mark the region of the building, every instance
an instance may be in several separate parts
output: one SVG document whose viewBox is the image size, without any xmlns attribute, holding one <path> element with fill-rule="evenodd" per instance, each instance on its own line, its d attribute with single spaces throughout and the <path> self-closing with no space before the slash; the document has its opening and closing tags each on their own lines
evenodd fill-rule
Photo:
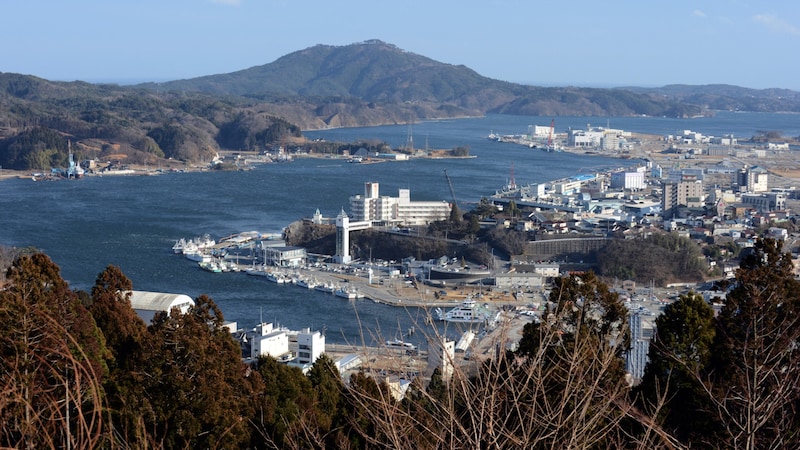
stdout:
<svg viewBox="0 0 800 450">
<path fill-rule="evenodd" d="M 638 384 L 644 374 L 645 368 L 649 360 L 648 355 L 650 339 L 645 337 L 642 322 L 642 316 L 637 313 L 629 315 L 629 323 L 631 334 L 631 346 L 626 356 L 626 370 L 630 375 L 633 380 L 633 384 Z"/>
<path fill-rule="evenodd" d="M 646 188 L 645 175 L 643 172 L 615 172 L 611 174 L 611 188 L 618 189 L 632 189 L 637 190 Z"/>
<path fill-rule="evenodd" d="M 599 147 L 601 144 L 601 139 L 603 139 L 605 135 L 604 131 L 590 130 L 577 130 L 569 129 L 567 135 L 567 145 L 570 147 Z"/>
<path fill-rule="evenodd" d="M 272 323 L 261 323 L 252 330 L 242 333 L 240 340 L 242 344 L 243 354 L 243 358 L 254 360 L 261 356 L 270 356 L 274 358 L 279 359 L 290 353 L 289 342 L 289 337 L 286 329 L 275 329 Z"/>
<path fill-rule="evenodd" d="M 184 314 L 188 313 L 189 308 L 194 306 L 195 304 L 192 298 L 183 294 L 179 294 L 139 291 L 130 291 L 130 298 L 131 306 L 140 318 L 148 324 L 151 323 L 156 314 L 160 312 L 164 312 L 169 316 L 174 311 Z"/>
<path fill-rule="evenodd" d="M 740 192 L 749 192 L 751 193 L 764 192 L 768 191 L 768 173 L 766 169 L 758 166 L 748 167 L 746 166 L 736 173 L 735 183 L 738 187 Z"/>
<path fill-rule="evenodd" d="M 305 366 L 313 364 L 325 351 L 325 336 L 320 333 L 319 331 L 311 332 L 309 328 L 306 328 L 296 334 L 297 350 L 296 364 Z"/>
<path fill-rule="evenodd" d="M 781 211 L 786 209 L 786 197 L 784 193 L 780 192 L 767 192 L 765 193 L 756 193 L 742 194 L 741 198 L 741 202 L 746 205 L 752 205 L 754 209 L 760 213 L 775 211 Z"/>
<path fill-rule="evenodd" d="M 352 261 L 349 251 L 350 251 L 350 244 L 349 235 L 350 231 L 362 230 L 371 227 L 371 221 L 350 222 L 349 218 L 343 209 L 336 218 L 336 253 L 334 258 L 337 263 L 348 264 Z"/>
<path fill-rule="evenodd" d="M 455 342 L 442 337 L 430 342 L 428 351 L 427 368 L 427 375 L 430 376 L 436 368 L 439 368 L 443 381 L 448 382 L 452 377 L 454 373 Z"/>
<path fill-rule="evenodd" d="M 306 264 L 307 256 L 306 248 L 293 246 L 268 246 L 263 249 L 264 251 L 265 263 L 271 265 L 282 267 L 299 267 Z"/>
<path fill-rule="evenodd" d="M 380 196 L 379 191 L 379 184 L 375 182 L 366 182 L 364 194 L 350 197 L 350 211 L 354 221 L 365 221 L 414 226 L 419 225 L 426 225 L 435 221 L 445 220 L 449 218 L 451 207 L 449 203 L 442 201 L 410 201 L 410 189 L 399 189 L 398 197 Z"/>
<path fill-rule="evenodd" d="M 682 181 L 676 182 L 668 181 L 663 183 L 662 190 L 662 213 L 664 218 L 671 218 L 676 216 L 678 212 L 678 207 L 682 206 L 691 208 L 696 207 L 702 207 L 704 203 L 704 189 L 702 181 L 695 178 L 689 175 L 685 175 Z"/>
</svg>

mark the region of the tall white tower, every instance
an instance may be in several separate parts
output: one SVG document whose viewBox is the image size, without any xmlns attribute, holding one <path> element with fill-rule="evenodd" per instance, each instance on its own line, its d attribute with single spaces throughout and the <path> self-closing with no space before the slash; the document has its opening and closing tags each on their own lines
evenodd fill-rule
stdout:
<svg viewBox="0 0 800 450">
<path fill-rule="evenodd" d="M 351 257 L 349 254 L 349 234 L 350 230 L 349 218 L 343 209 L 336 218 L 336 250 L 335 261 L 344 264 L 349 264 L 351 261 Z"/>
</svg>

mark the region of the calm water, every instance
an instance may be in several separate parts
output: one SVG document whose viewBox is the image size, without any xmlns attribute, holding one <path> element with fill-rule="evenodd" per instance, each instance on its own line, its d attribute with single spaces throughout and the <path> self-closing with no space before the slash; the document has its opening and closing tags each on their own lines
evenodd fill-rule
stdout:
<svg viewBox="0 0 800 450">
<path fill-rule="evenodd" d="M 242 231 L 278 232 L 291 221 L 310 216 L 317 207 L 324 215 L 335 216 L 341 208 L 348 209 L 348 197 L 363 192 L 364 181 L 379 181 L 382 194 L 395 196 L 399 188 L 410 188 L 412 200 L 450 200 L 450 192 L 443 171 L 447 169 L 460 203 L 475 202 L 506 184 L 513 167 L 517 184 L 540 182 L 622 164 L 620 160 L 564 153 L 550 153 L 485 140 L 490 131 L 506 134 L 524 133 L 530 124 L 549 124 L 549 119 L 501 116 L 483 118 L 421 123 L 411 128 L 416 147 L 445 148 L 468 144 L 476 158 L 455 160 L 418 160 L 367 165 L 349 164 L 337 160 L 303 159 L 284 164 L 264 165 L 247 172 L 165 174 L 151 177 L 91 177 L 77 181 L 39 182 L 12 180 L 0 182 L 0 244 L 16 246 L 35 246 L 49 255 L 61 268 L 63 277 L 76 289 L 90 289 L 96 277 L 108 264 L 118 265 L 132 281 L 135 289 L 181 293 L 195 297 L 207 293 L 219 304 L 226 318 L 250 328 L 262 318 L 296 328 L 327 329 L 328 341 L 360 343 L 363 335 L 368 344 L 374 335 L 386 340 L 416 324 L 423 312 L 394 308 L 365 301 L 353 303 L 314 291 L 272 284 L 261 278 L 232 273 L 213 274 L 202 271 L 193 263 L 170 252 L 175 239 L 209 233 L 215 238 Z M 612 119 L 609 125 L 630 130 L 668 134 L 686 128 L 710 134 L 732 133 L 745 137 L 746 130 L 777 129 L 800 134 L 799 116 L 776 115 L 780 126 L 766 128 L 774 120 L 761 115 L 734 114 L 725 118 L 684 121 L 673 119 Z M 310 131 L 307 136 L 333 139 L 378 138 L 398 147 L 406 142 L 410 130 L 406 126 Z M 557 129 L 567 125 L 567 118 L 557 120 Z"/>
</svg>

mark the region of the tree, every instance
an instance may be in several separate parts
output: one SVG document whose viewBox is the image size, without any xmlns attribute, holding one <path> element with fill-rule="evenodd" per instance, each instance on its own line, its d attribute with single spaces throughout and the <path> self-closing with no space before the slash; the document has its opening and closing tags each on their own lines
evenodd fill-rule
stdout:
<svg viewBox="0 0 800 450">
<path fill-rule="evenodd" d="M 800 294 L 800 282 L 794 278 L 791 255 L 783 251 L 782 241 L 763 239 L 758 241 L 752 251 L 741 258 L 741 263 L 736 275 L 736 285 L 729 293 L 716 322 L 716 331 L 706 385 L 706 390 L 715 407 L 715 413 L 722 429 L 716 441 L 732 448 L 798 448 L 800 444 L 800 425 L 796 411 L 800 401 Z"/>
<path fill-rule="evenodd" d="M 109 375 L 102 381 L 107 397 L 115 433 L 130 446 L 142 446 L 148 444 L 147 430 L 143 427 L 142 418 L 146 417 L 150 408 L 145 390 L 142 367 L 144 359 L 143 350 L 148 338 L 146 324 L 134 311 L 130 303 L 132 284 L 119 268 L 111 265 L 99 274 L 91 291 L 91 302 L 88 307 L 104 337 L 110 353 L 108 357 Z"/>
<path fill-rule="evenodd" d="M 103 359 L 105 352 L 102 337 L 92 319 L 75 294 L 61 277 L 59 268 L 43 253 L 19 256 L 7 273 L 9 288 L 0 291 L 0 446 L 18 448 L 94 448 L 108 442 L 110 436 L 104 414 L 103 394 L 100 383 L 104 370 Z"/>
<path fill-rule="evenodd" d="M 314 363 L 308 373 L 308 378 L 312 385 L 315 396 L 316 408 L 318 412 L 318 423 L 323 432 L 329 431 L 336 415 L 340 400 L 341 392 L 343 387 L 339 371 L 334 361 L 324 353 Z"/>
<path fill-rule="evenodd" d="M 714 337 L 714 311 L 699 294 L 689 293 L 680 297 L 677 301 L 667 306 L 655 323 L 655 333 L 649 348 L 649 360 L 641 383 L 635 391 L 638 405 L 661 422 L 663 427 L 684 443 L 697 442 L 707 439 L 708 431 L 711 424 L 708 418 L 708 400 L 704 394 L 700 377 L 711 356 L 711 347 Z"/>
<path fill-rule="evenodd" d="M 462 220 L 462 216 L 458 207 L 457 204 L 453 203 L 450 212 L 449 218 L 449 222 L 456 225 L 460 224 Z"/>
<path fill-rule="evenodd" d="M 186 314 L 181 314 L 175 309 L 170 315 L 158 313 L 149 329 L 149 336 L 138 368 L 151 411 L 144 419 L 146 428 L 158 446 L 169 448 L 240 448 L 250 440 L 250 428 L 246 418 L 253 417 L 252 392 L 245 376 L 250 372 L 241 360 L 241 350 L 223 324 L 223 316 L 212 299 L 202 294 Z"/>
<path fill-rule="evenodd" d="M 255 413 L 251 420 L 256 430 L 252 443 L 254 448 L 263 448 L 269 446 L 280 448 L 290 447 L 292 443 L 318 441 L 316 413 L 314 402 L 314 392 L 309 378 L 303 375 L 300 369 L 281 364 L 272 357 L 264 356 L 257 361 L 257 372 L 262 380 L 259 387 L 254 389 Z"/>
</svg>

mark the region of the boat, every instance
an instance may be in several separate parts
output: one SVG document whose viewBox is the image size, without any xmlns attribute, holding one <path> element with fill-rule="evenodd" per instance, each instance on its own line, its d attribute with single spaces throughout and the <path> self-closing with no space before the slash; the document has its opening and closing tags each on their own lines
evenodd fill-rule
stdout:
<svg viewBox="0 0 800 450">
<path fill-rule="evenodd" d="M 213 261 L 200 261 L 198 264 L 201 269 L 211 272 L 215 273 L 219 273 L 223 271 L 219 264 Z"/>
<path fill-rule="evenodd" d="M 315 289 L 315 290 L 327 293 L 332 293 L 336 290 L 335 286 L 332 285 L 328 283 L 322 283 L 324 284 L 319 284 L 313 288 Z"/>
<path fill-rule="evenodd" d="M 355 289 L 336 288 L 334 292 L 334 296 L 335 295 L 342 298 L 351 299 L 355 299 L 364 298 L 364 295 L 360 293 Z"/>
<path fill-rule="evenodd" d="M 247 269 L 245 271 L 247 275 L 258 276 L 266 276 L 270 273 L 265 269 L 267 268 L 252 267 Z"/>
<path fill-rule="evenodd" d="M 286 284 L 288 280 L 286 276 L 281 272 L 276 272 L 272 271 L 274 272 L 267 272 L 266 275 L 267 280 L 274 283 L 281 284 Z"/>
<path fill-rule="evenodd" d="M 180 238 L 182 239 L 177 240 L 173 246 L 172 249 L 175 254 L 182 254 L 186 245 L 186 241 L 184 238 Z"/>
<path fill-rule="evenodd" d="M 487 269 L 465 267 L 461 268 L 449 267 L 431 267 L 429 270 L 429 279 L 432 280 L 458 281 L 465 282 L 477 281 L 491 276 L 491 271 Z"/>
<path fill-rule="evenodd" d="M 208 262 L 213 261 L 213 255 L 208 254 L 201 250 L 192 250 L 188 251 L 184 248 L 183 254 L 186 258 L 192 261 L 199 262 Z"/>
<path fill-rule="evenodd" d="M 300 277 L 302 278 L 298 278 L 295 284 L 300 287 L 306 288 L 309 289 L 313 289 L 316 287 L 317 283 L 313 280 Z"/>
<path fill-rule="evenodd" d="M 445 312 L 440 308 L 436 309 L 437 316 L 440 321 L 466 323 L 482 323 L 491 320 L 493 315 L 485 306 L 479 306 L 475 300 L 471 298 L 467 298 L 458 306 Z"/>
</svg>

